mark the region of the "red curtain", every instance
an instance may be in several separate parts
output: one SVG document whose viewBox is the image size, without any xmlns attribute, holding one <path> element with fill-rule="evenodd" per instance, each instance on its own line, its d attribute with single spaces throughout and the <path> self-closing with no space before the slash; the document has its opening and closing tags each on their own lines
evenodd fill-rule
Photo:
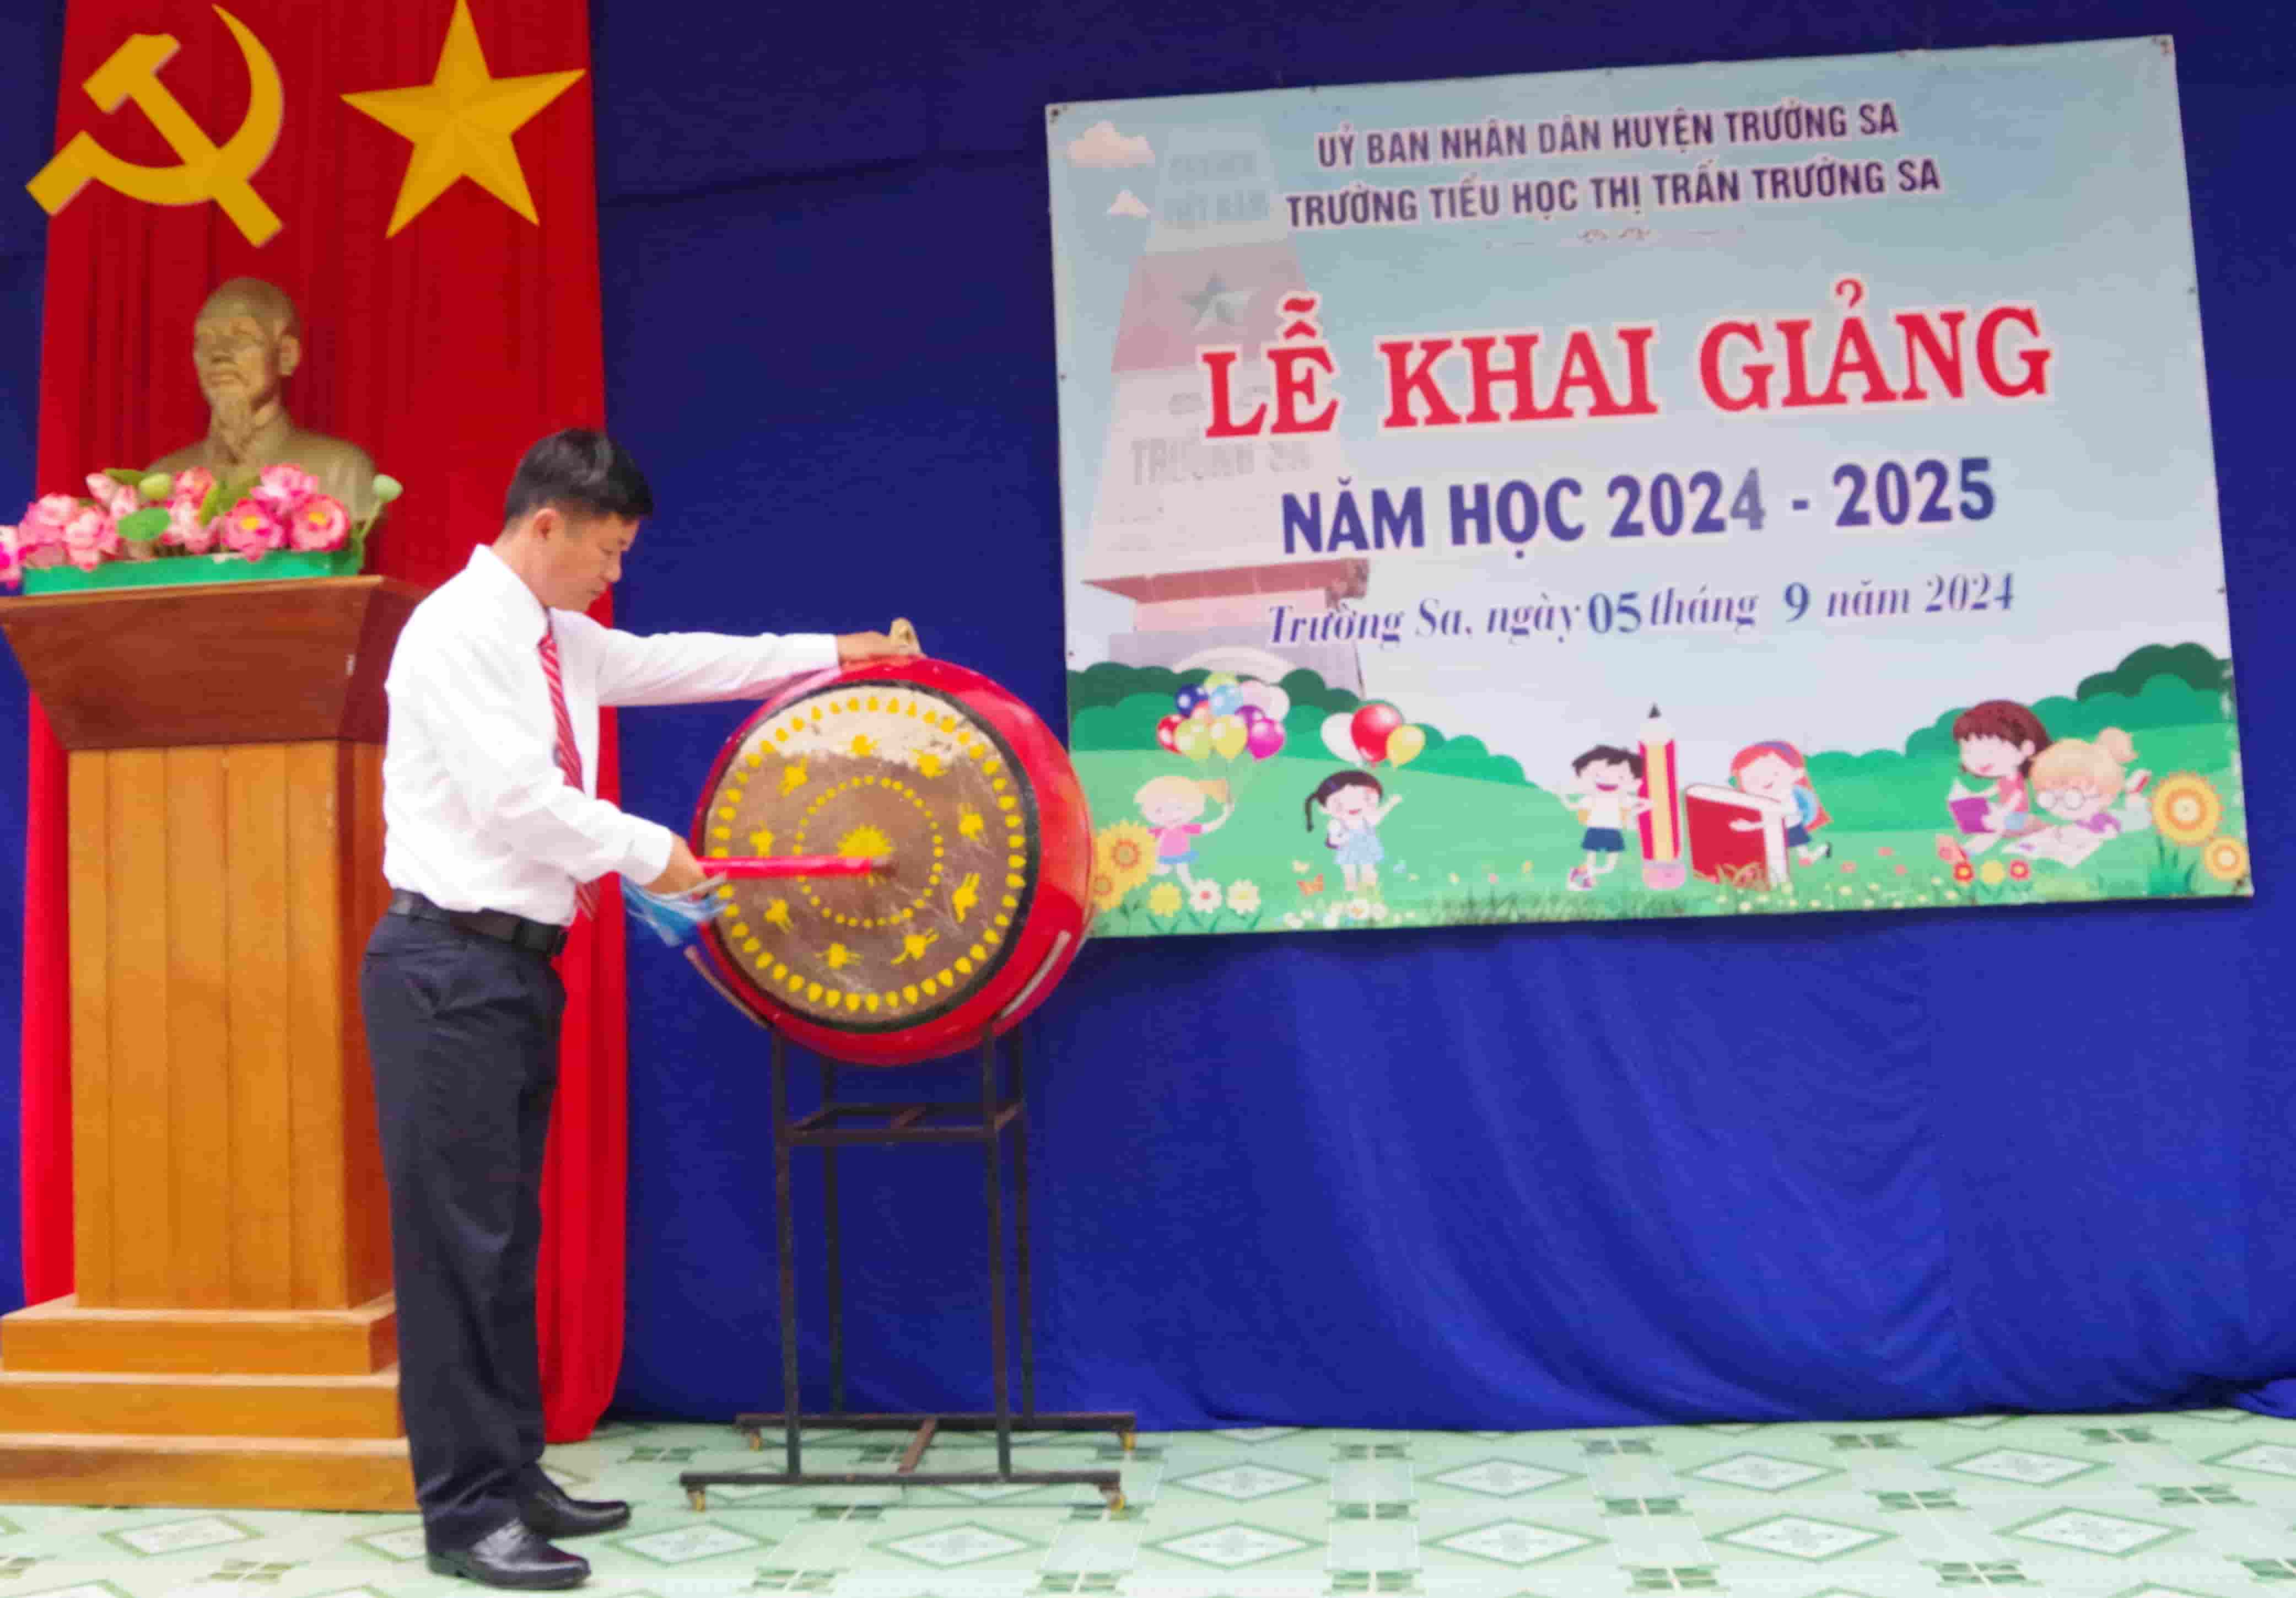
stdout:
<svg viewBox="0 0 2296 1598">
<path fill-rule="evenodd" d="M 603 424 L 603 397 L 588 37 L 584 0 L 467 0 L 489 76 L 586 72 L 512 135 L 539 224 L 463 177 L 386 238 L 412 145 L 341 96 L 431 83 L 457 10 L 456 0 L 399 0 L 378 5 L 233 0 L 230 8 L 275 63 L 285 101 L 277 144 L 251 183 L 284 226 L 258 248 L 215 204 L 149 205 L 92 182 L 50 224 L 37 469 L 44 491 L 78 491 L 88 471 L 144 464 L 204 433 L 208 417 L 191 366 L 194 313 L 217 283 L 242 274 L 274 281 L 293 296 L 306 322 L 304 365 L 286 390 L 299 423 L 358 442 L 407 488 L 372 546 L 371 570 L 434 586 L 498 529 L 503 491 L 519 455 L 537 438 L 563 426 Z M 551 1437 L 586 1436 L 610 1398 L 621 1350 L 625 1154 L 623 928 L 612 897 L 598 926 L 578 931 L 562 963 L 570 998 L 548 1176 L 541 1325 Z M 24 1266 L 30 1301 L 70 1292 L 72 1269 L 63 758 L 35 706 L 29 758 L 22 1071 Z M 132 35 L 169 34 L 180 47 L 158 80 L 217 145 L 228 140 L 250 106 L 250 69 L 216 8 L 198 0 L 70 0 L 63 49 L 57 148 L 83 130 L 123 160 L 165 168 L 181 160 L 133 100 L 104 115 L 80 86 Z M 611 796 L 618 770 L 609 720 L 600 790 Z"/>
</svg>

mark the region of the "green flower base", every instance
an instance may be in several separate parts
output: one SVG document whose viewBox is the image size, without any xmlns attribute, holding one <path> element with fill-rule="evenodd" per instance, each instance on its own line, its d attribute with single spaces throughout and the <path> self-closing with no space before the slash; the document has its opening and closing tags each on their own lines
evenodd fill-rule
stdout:
<svg viewBox="0 0 2296 1598">
<path fill-rule="evenodd" d="M 250 561 L 238 555 L 168 556 L 144 561 L 111 560 L 88 571 L 70 565 L 25 569 L 21 591 L 27 595 L 116 589 L 280 580 L 357 575 L 364 552 L 348 546 L 329 552 L 276 551 Z"/>
</svg>

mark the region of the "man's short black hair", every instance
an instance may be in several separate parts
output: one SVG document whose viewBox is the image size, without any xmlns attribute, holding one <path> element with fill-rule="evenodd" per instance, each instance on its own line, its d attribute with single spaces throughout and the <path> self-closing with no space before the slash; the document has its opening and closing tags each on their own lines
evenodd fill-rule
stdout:
<svg viewBox="0 0 2296 1598">
<path fill-rule="evenodd" d="M 554 506 L 563 513 L 637 520 L 652 514 L 655 506 L 647 479 L 628 451 L 600 430 L 570 428 L 545 438 L 532 446 L 520 463 L 505 497 L 504 521 L 506 527 L 538 509 Z"/>
</svg>

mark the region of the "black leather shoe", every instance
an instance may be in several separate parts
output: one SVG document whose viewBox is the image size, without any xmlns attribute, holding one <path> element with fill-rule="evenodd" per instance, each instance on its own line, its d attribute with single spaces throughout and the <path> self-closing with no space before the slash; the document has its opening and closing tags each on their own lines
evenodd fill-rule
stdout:
<svg viewBox="0 0 2296 1598">
<path fill-rule="evenodd" d="M 545 1477 L 538 1487 L 519 1495 L 517 1507 L 523 1524 L 543 1537 L 572 1537 L 616 1529 L 630 1523 L 629 1504 L 620 1501 L 584 1501 L 571 1498 Z"/>
<path fill-rule="evenodd" d="M 506 1522 L 466 1548 L 430 1552 L 426 1561 L 430 1572 L 463 1578 L 490 1586 L 521 1590 L 548 1590 L 575 1587 L 591 1573 L 587 1561 L 553 1546 L 519 1519 Z"/>
</svg>

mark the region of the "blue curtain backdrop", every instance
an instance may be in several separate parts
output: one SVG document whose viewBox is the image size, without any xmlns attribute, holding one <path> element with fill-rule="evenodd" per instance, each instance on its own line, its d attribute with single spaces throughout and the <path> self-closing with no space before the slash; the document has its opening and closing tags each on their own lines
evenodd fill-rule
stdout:
<svg viewBox="0 0 2296 1598">
<path fill-rule="evenodd" d="M 841 8 L 594 3 L 610 415 L 651 472 L 663 512 L 638 545 L 619 604 L 634 629 L 876 627 L 911 615 L 933 650 L 1004 680 L 1059 725 L 1062 694 L 1054 357 L 1041 108 L 1056 100 L 2175 32 L 2178 45 L 2259 897 L 2252 904 L 1686 926 L 1658 923 L 1093 945 L 1032 1028 L 1043 1401 L 1062 1407 L 1136 1406 L 1150 1426 L 1253 1422 L 1480 1428 L 2171 1405 L 2296 1372 L 2296 1206 L 2285 973 L 2296 947 L 2296 844 L 2276 834 L 2296 771 L 2284 611 L 2296 604 L 2284 406 L 2295 242 L 2276 153 L 2296 143 L 2296 25 L 2268 10 L 2067 3 L 2007 11 L 1884 0 L 1866 7 L 1689 3 L 1571 9 L 1389 0 L 1314 14 L 1262 1 Z M 628 1410 L 710 1417 L 776 1400 L 778 1373 L 763 1040 L 658 947 L 632 943 L 630 1323 L 620 1401 Z M 967 1151 L 847 1155 L 849 1401 L 858 1409 L 986 1404 L 980 1166 Z M 683 824 L 708 760 L 739 720 L 732 707 L 626 717 L 626 796 L 634 809 Z M 0 205 L 5 398 L 0 489 L 28 471 L 39 217 L 21 198 Z M 46 150 L 53 19 L 0 59 L 0 146 L 27 176 Z M 871 1077 L 878 1094 L 964 1093 L 961 1064 Z M 21 759 L 0 756 L 0 829 L 20 816 Z M 16 749 L 21 685 L 0 684 L 0 751 Z M 809 1244 L 800 1291 L 821 1307 Z M 804 1353 L 823 1370 L 817 1313 Z"/>
<path fill-rule="evenodd" d="M 38 393 L 40 310 L 43 288 L 46 217 L 20 189 L 53 150 L 63 6 L 53 0 L 28 0 L 0 11 L 0 519 L 12 518 L 34 492 L 33 471 Z M 20 1036 L 27 699 L 25 684 L 12 652 L 0 647 L 0 1055 L 9 1062 L 0 1076 L 0 1292 L 11 1307 L 21 1302 L 16 1038 Z"/>
</svg>

